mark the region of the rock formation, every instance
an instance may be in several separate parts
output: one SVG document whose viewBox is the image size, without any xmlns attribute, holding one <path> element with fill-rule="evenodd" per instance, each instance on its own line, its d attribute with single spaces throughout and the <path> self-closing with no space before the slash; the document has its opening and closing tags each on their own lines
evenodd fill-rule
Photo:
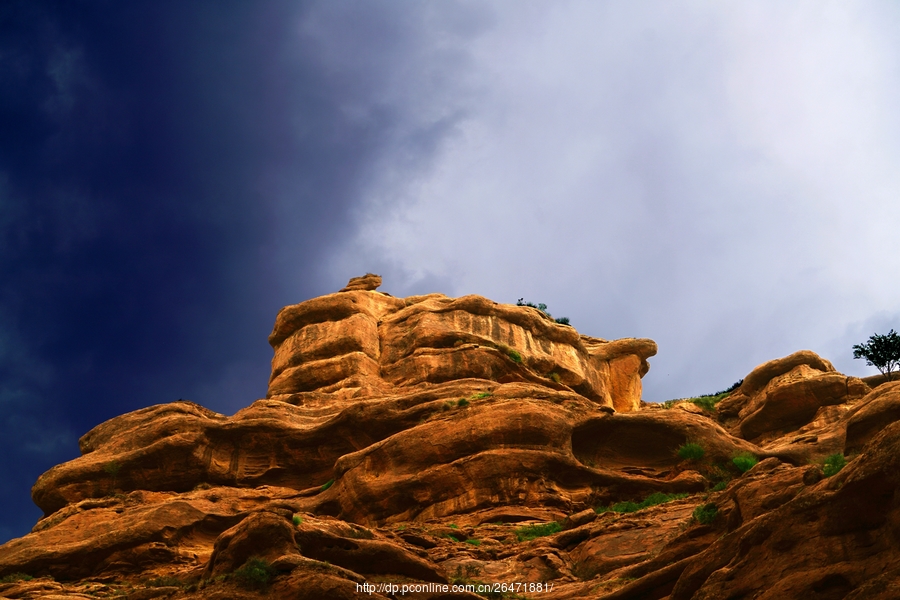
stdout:
<svg viewBox="0 0 900 600">
<path fill-rule="evenodd" d="M 267 398 L 298 405 L 336 408 L 366 398 L 393 396 L 408 390 L 433 388 L 422 384 L 451 383 L 469 379 L 502 384 L 516 382 L 530 383 L 562 391 L 571 391 L 598 404 L 609 406 L 621 412 L 637 410 L 641 400 L 641 377 L 650 369 L 646 359 L 657 352 L 653 340 L 635 339 L 608 341 L 581 335 L 571 326 L 558 324 L 546 314 L 534 308 L 500 304 L 475 295 L 452 299 L 437 293 L 400 299 L 368 289 L 380 282 L 379 276 L 368 275 L 366 284 L 353 279 L 344 291 L 283 308 L 268 339 L 275 352 Z"/>
<path fill-rule="evenodd" d="M 499 598 L 887 598 L 900 582 L 900 553 L 895 542 L 900 451 L 900 382 L 868 383 L 836 372 L 831 363 L 806 350 L 758 366 L 719 404 L 680 402 L 669 408 L 641 403 L 641 383 L 657 345 L 648 339 L 604 340 L 583 335 L 532 307 L 499 304 L 478 296 L 451 298 L 436 294 L 399 299 L 377 291 L 382 278 L 368 273 L 339 292 L 282 309 L 269 340 L 275 352 L 267 397 L 228 417 L 183 400 L 121 415 L 94 428 L 80 439 L 82 456 L 42 474 L 31 493 L 45 515 L 28 535 L 0 546 L 1 598 Z M 501 587 L 450 592 L 441 586 L 481 583 Z M 418 588 L 404 596 L 384 584 Z"/>
</svg>

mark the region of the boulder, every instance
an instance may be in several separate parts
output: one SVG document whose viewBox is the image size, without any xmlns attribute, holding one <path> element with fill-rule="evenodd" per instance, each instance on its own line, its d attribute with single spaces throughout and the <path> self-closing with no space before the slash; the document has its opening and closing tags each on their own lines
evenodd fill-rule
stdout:
<svg viewBox="0 0 900 600">
<path fill-rule="evenodd" d="M 762 364 L 753 369 L 742 381 L 741 386 L 718 404 L 717 409 L 720 419 L 729 420 L 738 416 L 741 411 L 748 402 L 768 385 L 770 381 L 781 375 L 788 373 L 799 366 L 804 365 L 823 373 L 829 373 L 836 372 L 831 363 L 809 350 L 801 350 L 779 359 L 775 359 Z"/>
<path fill-rule="evenodd" d="M 846 376 L 836 372 L 830 363 L 810 351 L 800 351 L 786 357 L 765 363 L 755 368 L 744 380 L 741 386 L 730 396 L 721 402 L 719 408 L 720 418 L 727 421 L 737 413 L 736 422 L 732 426 L 732 431 L 744 439 L 757 440 L 763 436 L 782 435 L 808 424 L 822 407 L 846 403 L 861 398 L 870 390 L 860 379 Z"/>
<path fill-rule="evenodd" d="M 292 511 L 283 509 L 278 512 L 259 511 L 251 514 L 218 536 L 214 544 L 212 554 L 205 568 L 204 579 L 210 579 L 217 576 L 231 573 L 242 567 L 250 558 L 257 558 L 271 563 L 285 556 L 300 555 L 300 549 L 295 538 L 295 529 L 291 521 Z"/>
<path fill-rule="evenodd" d="M 374 291 L 382 284 L 382 280 L 381 276 L 370 273 L 365 274 L 367 275 L 351 278 L 346 287 L 340 290 L 341 292 L 356 291 Z"/>
</svg>

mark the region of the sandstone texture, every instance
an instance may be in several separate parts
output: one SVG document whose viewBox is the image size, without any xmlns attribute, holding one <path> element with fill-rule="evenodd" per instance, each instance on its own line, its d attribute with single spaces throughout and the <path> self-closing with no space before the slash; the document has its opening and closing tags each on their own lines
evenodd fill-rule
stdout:
<svg viewBox="0 0 900 600">
<path fill-rule="evenodd" d="M 900 523 L 900 383 L 848 377 L 808 350 L 759 365 L 725 398 L 654 405 L 641 402 L 641 383 L 657 345 L 646 339 L 605 340 L 586 336 L 531 307 L 500 304 L 478 296 L 452 298 L 436 294 L 399 299 L 379 291 L 379 275 L 352 278 L 343 291 L 282 309 L 269 339 L 274 351 L 268 395 L 229 417 L 184 400 L 145 408 L 100 424 L 80 439 L 82 456 L 42 474 L 31 493 L 45 515 L 28 535 L 0 546 L 0 598 L 573 598 L 609 599 L 894 598 L 900 582 L 896 523 Z"/>
<path fill-rule="evenodd" d="M 574 393 L 621 412 L 636 411 L 641 399 L 641 378 L 650 368 L 646 360 L 658 351 L 655 342 L 644 339 L 605 340 L 581 335 L 571 326 L 558 324 L 546 314 L 534 308 L 500 304 L 476 295 L 453 299 L 436 293 L 402 299 L 363 289 L 353 280 L 344 291 L 283 308 L 268 339 L 275 352 L 267 397 L 292 404 L 333 408 L 367 398 L 396 394 L 402 391 L 466 379 L 503 383 L 522 382 Z"/>
</svg>

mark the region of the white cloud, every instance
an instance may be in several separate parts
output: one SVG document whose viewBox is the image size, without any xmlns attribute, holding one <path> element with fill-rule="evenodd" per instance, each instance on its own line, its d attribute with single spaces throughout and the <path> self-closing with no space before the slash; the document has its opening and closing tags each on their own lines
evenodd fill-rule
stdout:
<svg viewBox="0 0 900 600">
<path fill-rule="evenodd" d="M 391 170 L 392 156 L 382 157 L 388 175 L 365 188 L 357 239 L 335 258 L 332 268 L 356 275 L 383 264 L 386 290 L 402 295 L 426 279 L 452 282 L 447 294 L 479 293 L 509 303 L 521 296 L 547 303 L 555 314 L 567 314 L 582 332 L 603 337 L 645 336 L 658 340 L 661 349 L 645 382 L 649 399 L 713 391 L 746 374 L 755 364 L 803 348 L 840 353 L 835 340 L 876 314 L 896 312 L 900 291 L 896 277 L 900 261 L 894 224 L 900 220 L 900 150 L 897 117 L 899 44 L 885 23 L 897 20 L 897 8 L 887 4 L 794 3 L 641 5 L 572 2 L 548 4 L 495 3 L 494 24 L 463 46 L 472 69 L 461 87 L 442 86 L 439 98 L 420 88 L 390 100 L 402 107 L 435 103 L 465 116 L 447 131 L 430 162 Z M 423 126 L 413 110 L 405 127 Z"/>
</svg>

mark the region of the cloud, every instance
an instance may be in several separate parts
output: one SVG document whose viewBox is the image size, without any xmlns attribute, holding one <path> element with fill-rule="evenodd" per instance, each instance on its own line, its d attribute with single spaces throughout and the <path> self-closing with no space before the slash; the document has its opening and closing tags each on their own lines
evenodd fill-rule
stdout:
<svg viewBox="0 0 900 600">
<path fill-rule="evenodd" d="M 358 238 L 332 264 L 362 272 L 373 262 L 386 265 L 385 289 L 402 294 L 423 280 L 448 281 L 445 294 L 480 293 L 508 303 L 523 295 L 569 317 L 582 332 L 602 337 L 646 336 L 658 340 L 661 349 L 644 384 L 649 400 L 722 389 L 761 362 L 804 348 L 833 351 L 836 332 L 897 305 L 900 287 L 887 273 L 897 271 L 900 254 L 889 224 L 900 218 L 896 105 L 898 93 L 897 45 L 881 17 L 897 18 L 895 8 L 872 4 L 866 10 L 837 4 L 674 6 L 599 5 L 591 2 L 532 6 L 526 11 L 498 2 L 493 23 L 464 44 L 470 70 L 464 87 L 446 89 L 439 101 L 463 116 L 445 133 L 433 160 L 377 180 L 364 191 Z M 393 100 L 405 106 L 438 99 L 414 91 Z"/>
</svg>

